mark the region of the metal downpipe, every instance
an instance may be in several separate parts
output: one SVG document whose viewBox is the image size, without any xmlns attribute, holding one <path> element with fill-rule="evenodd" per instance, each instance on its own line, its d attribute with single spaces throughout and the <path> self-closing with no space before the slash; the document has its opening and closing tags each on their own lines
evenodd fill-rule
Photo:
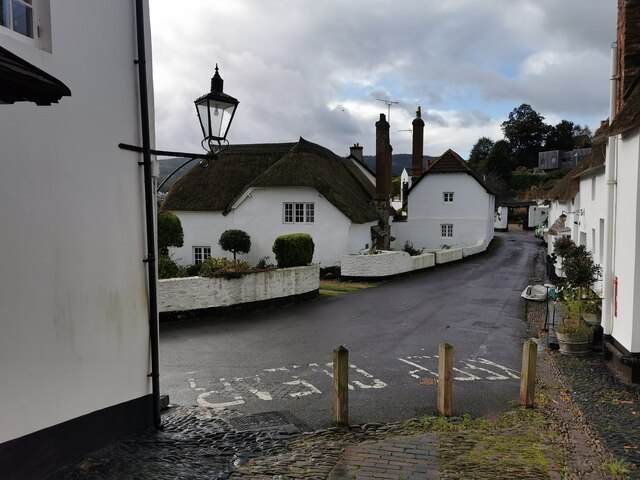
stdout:
<svg viewBox="0 0 640 480">
<path fill-rule="evenodd" d="M 160 409 L 159 362 L 159 329 L 158 320 L 157 287 L 155 219 L 155 192 L 153 186 L 151 155 L 149 114 L 146 61 L 145 30 L 144 19 L 143 0 L 135 0 L 137 41 L 137 62 L 139 78 L 141 127 L 144 180 L 145 213 L 146 227 L 147 253 L 146 261 L 148 269 L 149 311 L 149 321 L 151 356 L 151 371 L 150 376 L 152 380 L 153 419 L 154 428 L 162 428 Z"/>
</svg>

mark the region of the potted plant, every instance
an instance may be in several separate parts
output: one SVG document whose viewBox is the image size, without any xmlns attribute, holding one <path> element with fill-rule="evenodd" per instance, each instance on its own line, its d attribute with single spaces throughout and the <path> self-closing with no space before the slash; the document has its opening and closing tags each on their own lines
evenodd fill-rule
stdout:
<svg viewBox="0 0 640 480">
<path fill-rule="evenodd" d="M 599 278 L 601 273 L 601 268 L 593 262 L 592 254 L 582 245 L 576 246 L 572 241 L 570 245 L 563 245 L 562 265 L 566 278 L 566 287 L 563 291 L 563 297 L 560 304 L 565 314 L 565 318 L 561 326 L 555 328 L 561 353 L 569 355 L 585 355 L 591 352 L 593 345 L 593 328 L 584 320 L 583 292 L 588 290 Z"/>
</svg>

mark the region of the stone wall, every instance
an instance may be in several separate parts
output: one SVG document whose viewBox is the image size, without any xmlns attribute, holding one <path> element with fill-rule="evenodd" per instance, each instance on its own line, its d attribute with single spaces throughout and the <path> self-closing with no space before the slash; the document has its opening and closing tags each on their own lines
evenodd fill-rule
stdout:
<svg viewBox="0 0 640 480">
<path fill-rule="evenodd" d="M 432 253 L 426 253 L 413 257 L 403 251 L 383 251 L 373 255 L 351 255 L 342 257 L 341 266 L 341 275 L 351 277 L 384 277 L 421 269 L 434 266 L 436 256 Z"/>
<path fill-rule="evenodd" d="M 237 279 L 194 277 L 158 280 L 158 303 L 160 312 L 172 312 L 231 306 L 246 303 L 263 301 L 279 298 L 304 294 L 319 289 L 319 265 L 311 265 L 250 274 Z"/>
</svg>

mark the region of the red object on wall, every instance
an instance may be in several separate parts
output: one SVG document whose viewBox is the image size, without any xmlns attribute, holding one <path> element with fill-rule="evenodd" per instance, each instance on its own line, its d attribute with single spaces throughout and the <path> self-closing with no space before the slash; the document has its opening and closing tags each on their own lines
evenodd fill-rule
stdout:
<svg viewBox="0 0 640 480">
<path fill-rule="evenodd" d="M 614 278 L 614 316 L 617 317 L 617 309 L 618 305 L 617 301 L 618 297 L 618 280 L 617 276 L 615 277 Z"/>
</svg>

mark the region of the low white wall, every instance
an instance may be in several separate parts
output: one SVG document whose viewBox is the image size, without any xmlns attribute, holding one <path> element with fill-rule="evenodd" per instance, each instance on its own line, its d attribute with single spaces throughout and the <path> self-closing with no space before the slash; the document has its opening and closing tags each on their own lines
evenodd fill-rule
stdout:
<svg viewBox="0 0 640 480">
<path fill-rule="evenodd" d="M 435 257 L 436 264 L 442 264 L 459 260 L 463 258 L 463 248 L 455 248 L 457 249 L 439 250 L 435 252 Z"/>
<path fill-rule="evenodd" d="M 466 257 L 474 255 L 483 252 L 487 249 L 487 245 L 486 243 L 481 241 L 475 246 L 467 247 L 463 247 L 462 250 L 463 257 Z"/>
<path fill-rule="evenodd" d="M 341 262 L 341 275 L 353 277 L 384 277 L 398 274 L 425 268 L 433 267 L 435 263 L 435 255 L 432 253 L 426 253 L 412 257 L 407 253 L 403 251 L 383 251 L 373 255 L 353 255 L 343 256 Z"/>
<path fill-rule="evenodd" d="M 319 289 L 319 265 L 310 265 L 249 274 L 237 279 L 194 277 L 171 279 L 163 279 L 158 281 L 158 299 L 160 312 L 184 311 L 207 308 L 228 306 L 252 302 L 297 295 L 313 291 Z"/>
</svg>

